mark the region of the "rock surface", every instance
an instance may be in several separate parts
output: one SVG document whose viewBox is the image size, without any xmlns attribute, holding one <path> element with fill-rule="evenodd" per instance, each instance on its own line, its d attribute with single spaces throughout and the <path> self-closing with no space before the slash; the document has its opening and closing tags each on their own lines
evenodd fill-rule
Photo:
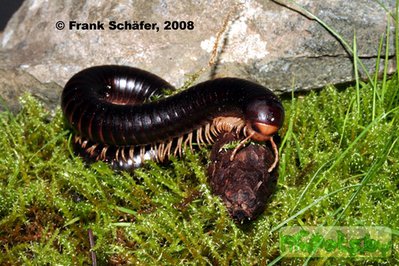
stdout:
<svg viewBox="0 0 399 266">
<path fill-rule="evenodd" d="M 29 93 L 40 100 L 48 109 L 53 110 L 59 105 L 59 101 L 61 86 L 53 82 L 47 83 L 42 83 L 25 71 L 18 69 L 0 69 L 0 111 L 10 110 L 15 113 L 19 110 L 19 97 L 25 93 Z"/>
<path fill-rule="evenodd" d="M 4 69 L 0 77 L 3 81 L 9 79 L 5 73 L 9 72 L 32 76 L 42 83 L 54 82 L 60 85 L 56 90 L 59 96 L 61 88 L 74 73 L 88 66 L 106 64 L 122 64 L 146 69 L 160 76 L 179 87 L 194 74 L 201 74 L 198 81 L 220 76 L 236 76 L 256 81 L 278 92 L 287 92 L 293 88 L 305 90 L 354 80 L 352 58 L 337 39 L 316 21 L 298 12 L 299 8 L 290 4 L 282 4 L 276 1 L 249 0 L 213 1 L 142 0 L 108 1 L 62 1 L 26 0 L 10 21 L 0 39 L 0 69 Z M 320 1 L 298 0 L 299 4 L 323 20 L 351 43 L 356 32 L 359 55 L 368 69 L 374 69 L 380 39 L 387 30 L 387 12 L 375 1 L 364 0 L 346 1 L 342 0 Z M 158 30 L 112 30 L 108 28 L 110 21 L 125 23 L 139 22 L 157 23 Z M 164 21 L 193 21 L 194 29 L 164 30 Z M 104 30 L 86 30 L 69 27 L 72 21 L 83 23 L 104 23 Z M 222 33 L 219 43 L 215 67 L 207 67 L 219 32 Z M 20 83 L 21 85 L 0 88 L 7 91 L 15 88 L 19 91 L 37 85 Z M 381 0 L 382 4 L 389 10 L 394 10 L 395 0 Z M 58 21 L 65 22 L 65 28 L 59 31 L 56 27 Z M 389 72 L 394 71 L 393 61 Z M 390 54 L 395 53 L 392 47 Z"/>
</svg>

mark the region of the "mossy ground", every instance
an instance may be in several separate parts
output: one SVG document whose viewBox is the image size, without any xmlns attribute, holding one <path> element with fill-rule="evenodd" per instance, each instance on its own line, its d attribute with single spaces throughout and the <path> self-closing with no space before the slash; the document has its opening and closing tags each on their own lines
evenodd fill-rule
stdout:
<svg viewBox="0 0 399 266">
<path fill-rule="evenodd" d="M 209 151 L 204 149 L 194 154 L 190 153 L 163 166 L 152 164 L 133 173 L 116 173 L 100 162 L 88 166 L 72 154 L 68 140 L 71 133 L 65 127 L 60 109 L 53 116 L 43 109 L 40 103 L 28 95 L 22 99 L 22 110 L 16 115 L 6 112 L 0 113 L 0 264 L 66 265 L 91 263 L 88 231 L 92 230 L 95 237 L 94 249 L 99 265 L 110 264 L 170 265 L 183 264 L 243 265 L 292 264 L 304 263 L 306 258 L 296 259 L 286 258 L 279 251 L 279 229 L 285 225 L 338 226 L 385 226 L 393 229 L 393 241 L 392 256 L 383 259 L 373 258 L 365 259 L 313 258 L 309 261 L 330 264 L 383 263 L 395 265 L 399 263 L 399 149 L 398 138 L 399 102 L 398 79 L 396 74 L 391 80 L 373 85 L 366 83 L 339 90 L 329 87 L 317 92 L 289 97 L 283 101 L 286 111 L 286 121 L 281 133 L 282 138 L 278 188 L 269 203 L 266 212 L 250 225 L 238 226 L 229 217 L 224 205 L 210 191 L 205 173 Z"/>
</svg>

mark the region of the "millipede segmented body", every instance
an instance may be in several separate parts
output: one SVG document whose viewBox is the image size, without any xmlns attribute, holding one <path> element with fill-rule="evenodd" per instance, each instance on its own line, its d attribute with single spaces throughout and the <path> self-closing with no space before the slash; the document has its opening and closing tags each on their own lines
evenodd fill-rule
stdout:
<svg viewBox="0 0 399 266">
<path fill-rule="evenodd" d="M 279 100 L 271 91 L 260 85 L 246 80 L 235 78 L 221 78 L 200 83 L 172 96 L 151 101 L 152 96 L 161 96 L 164 89 L 173 89 L 172 85 L 152 73 L 135 68 L 124 66 L 109 65 L 88 68 L 74 75 L 66 84 L 62 94 L 61 106 L 67 121 L 76 133 L 74 140 L 76 152 L 90 159 L 105 161 L 118 168 L 127 169 L 138 167 L 147 159 L 163 161 L 171 155 L 181 155 L 186 148 L 192 148 L 193 143 L 200 145 L 204 143 L 212 143 L 221 132 L 234 130 L 245 137 L 242 143 L 249 139 L 257 141 L 271 141 L 276 157 L 274 167 L 278 159 L 277 149 L 272 137 L 280 128 L 284 119 L 284 110 Z"/>
</svg>

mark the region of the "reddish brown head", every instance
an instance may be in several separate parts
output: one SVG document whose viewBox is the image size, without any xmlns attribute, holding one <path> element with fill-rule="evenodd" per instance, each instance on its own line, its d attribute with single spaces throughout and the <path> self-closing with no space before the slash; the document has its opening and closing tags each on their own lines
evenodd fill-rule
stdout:
<svg viewBox="0 0 399 266">
<path fill-rule="evenodd" d="M 266 141 L 270 139 L 274 134 L 276 134 L 283 124 L 284 120 L 284 110 L 280 102 L 275 100 L 263 99 L 258 99 L 249 103 L 246 108 L 244 113 L 245 117 L 247 130 L 247 134 L 249 135 L 253 134 L 252 139 L 256 141 Z"/>
</svg>

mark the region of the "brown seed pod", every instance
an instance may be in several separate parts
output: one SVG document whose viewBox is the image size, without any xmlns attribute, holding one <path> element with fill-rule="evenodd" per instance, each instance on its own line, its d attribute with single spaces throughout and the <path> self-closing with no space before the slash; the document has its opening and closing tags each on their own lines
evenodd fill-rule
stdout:
<svg viewBox="0 0 399 266">
<path fill-rule="evenodd" d="M 276 167 L 271 172 L 267 171 L 274 161 L 274 153 L 271 147 L 263 145 L 251 144 L 239 150 L 232 161 L 230 159 L 233 149 L 227 149 L 223 147 L 230 142 L 240 140 L 239 136 L 231 132 L 229 132 L 221 135 L 214 145 L 211 154 L 211 163 L 208 168 L 208 176 L 210 185 L 213 193 L 221 197 L 227 208 L 232 218 L 239 223 L 243 223 L 254 219 L 265 210 L 267 200 L 274 191 L 276 186 L 278 175 L 278 168 Z"/>
</svg>

